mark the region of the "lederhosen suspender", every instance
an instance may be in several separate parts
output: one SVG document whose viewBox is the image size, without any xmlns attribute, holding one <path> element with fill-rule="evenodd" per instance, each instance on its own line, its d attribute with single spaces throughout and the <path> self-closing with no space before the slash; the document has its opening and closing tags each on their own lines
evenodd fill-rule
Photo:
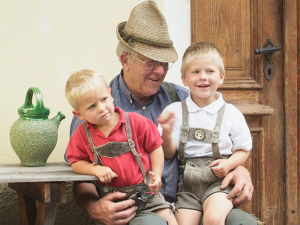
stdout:
<svg viewBox="0 0 300 225">
<path fill-rule="evenodd" d="M 128 113 L 126 112 L 124 113 L 126 122 L 125 125 L 128 142 L 112 142 L 96 147 L 93 142 L 90 130 L 86 128 L 86 126 L 85 122 L 83 123 L 84 129 L 86 134 L 92 150 L 94 154 L 94 164 L 98 164 L 98 163 L 103 166 L 100 156 L 111 158 L 119 156 L 128 152 L 131 151 L 135 158 L 143 175 L 145 185 L 146 183 L 147 185 L 149 181 L 144 167 L 141 160 L 140 156 L 137 152 L 135 148 L 135 145 L 132 139 L 132 134 L 129 120 Z M 104 185 L 107 187 L 105 192 L 108 192 L 109 186 L 109 182 Z"/>
<path fill-rule="evenodd" d="M 178 150 L 179 160 L 181 164 L 185 164 L 185 145 L 188 139 L 192 139 L 198 141 L 212 142 L 212 146 L 213 158 L 216 159 L 221 159 L 223 158 L 220 153 L 218 144 L 219 140 L 220 129 L 226 105 L 226 103 L 224 103 L 217 113 L 217 118 L 215 126 L 212 131 L 210 130 L 199 128 L 190 128 L 189 125 L 189 113 L 187 107 L 185 99 L 183 102 L 182 100 L 182 117 L 183 123 L 181 129 L 181 134 L 179 146 Z"/>
</svg>

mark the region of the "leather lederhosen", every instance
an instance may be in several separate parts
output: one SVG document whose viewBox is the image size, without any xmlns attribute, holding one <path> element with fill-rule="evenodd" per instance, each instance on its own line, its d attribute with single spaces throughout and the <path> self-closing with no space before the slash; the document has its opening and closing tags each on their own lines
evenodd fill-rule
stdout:
<svg viewBox="0 0 300 225">
<path fill-rule="evenodd" d="M 217 118 L 215 126 L 212 131 L 207 129 L 199 128 L 189 128 L 189 113 L 187 108 L 186 101 L 182 101 L 182 118 L 183 120 L 181 130 L 181 134 L 178 152 L 180 165 L 179 166 L 179 175 L 178 192 L 190 192 L 196 195 L 200 199 L 202 204 L 207 197 L 211 194 L 220 191 L 220 182 L 223 180 L 216 177 L 210 167 L 211 162 L 216 159 L 221 159 L 223 158 L 220 153 L 218 144 L 219 140 L 220 129 L 226 105 L 226 102 L 217 113 Z M 212 147 L 213 157 L 200 157 L 188 159 L 185 158 L 185 145 L 188 139 L 199 141 L 212 142 Z M 226 194 L 232 188 L 225 190 Z M 227 156 L 223 157 L 227 158 Z"/>
</svg>

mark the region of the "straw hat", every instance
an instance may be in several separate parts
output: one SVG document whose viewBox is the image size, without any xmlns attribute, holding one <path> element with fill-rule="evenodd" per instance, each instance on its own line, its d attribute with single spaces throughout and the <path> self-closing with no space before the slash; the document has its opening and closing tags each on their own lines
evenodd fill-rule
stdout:
<svg viewBox="0 0 300 225">
<path fill-rule="evenodd" d="M 127 22 L 126 21 L 119 24 L 116 31 L 118 40 L 133 50 L 149 58 L 157 61 L 166 62 L 173 62 L 177 61 L 178 57 L 177 53 L 173 46 L 173 42 L 171 41 L 169 36 L 167 24 L 165 19 L 163 15 L 159 10 L 155 2 L 151 0 L 147 0 L 138 5 L 132 10 L 129 18 Z"/>
</svg>

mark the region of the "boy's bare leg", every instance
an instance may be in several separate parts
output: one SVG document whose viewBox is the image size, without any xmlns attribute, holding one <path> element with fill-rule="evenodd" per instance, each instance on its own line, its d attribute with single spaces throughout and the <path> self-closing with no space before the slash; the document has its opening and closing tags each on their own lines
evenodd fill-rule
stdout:
<svg viewBox="0 0 300 225">
<path fill-rule="evenodd" d="M 162 209 L 159 209 L 155 211 L 154 212 L 163 218 L 168 221 L 168 225 L 178 225 L 178 224 L 175 217 L 173 213 L 170 209 L 166 208 Z"/>
<path fill-rule="evenodd" d="M 189 209 L 178 209 L 178 213 L 176 210 L 175 214 L 176 220 L 177 218 L 178 225 L 199 225 L 202 214 L 202 212 L 200 211 Z"/>
<path fill-rule="evenodd" d="M 225 224 L 225 220 L 228 214 L 233 207 L 232 200 L 228 200 L 227 198 L 227 194 L 220 192 L 218 192 L 211 195 L 204 201 L 203 206 L 203 222 L 204 224 L 217 225 L 223 225 Z"/>
</svg>

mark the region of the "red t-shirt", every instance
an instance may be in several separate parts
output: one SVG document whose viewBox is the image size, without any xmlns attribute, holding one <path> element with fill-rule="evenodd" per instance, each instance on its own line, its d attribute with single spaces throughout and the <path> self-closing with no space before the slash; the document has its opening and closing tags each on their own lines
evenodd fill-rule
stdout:
<svg viewBox="0 0 300 225">
<path fill-rule="evenodd" d="M 135 112 L 130 112 L 129 115 L 130 124 L 132 135 L 132 139 L 134 142 L 137 153 L 141 154 L 141 160 L 147 173 L 151 166 L 148 154 L 157 149 L 161 145 L 163 141 L 161 138 L 157 128 L 153 122 L 147 118 Z M 116 188 L 131 186 L 143 182 L 143 176 L 136 160 L 131 152 L 131 151 L 114 158 L 107 158 L 101 156 L 101 160 L 104 166 L 110 167 L 118 176 L 110 182 L 110 187 L 118 187 Z M 70 164 L 83 160 L 92 163 L 94 162 L 94 156 L 89 142 L 85 133 L 83 125 L 81 124 L 74 133 L 69 141 L 67 149 L 67 157 L 69 160 Z M 128 141 L 126 133 L 124 112 L 122 109 L 115 107 L 115 112 L 120 114 L 120 118 L 118 123 L 106 138 L 95 126 L 88 122 L 86 122 L 86 126 L 91 132 L 93 141 L 95 146 L 99 146 L 111 142 L 126 142 Z M 99 184 L 104 185 L 99 180 Z"/>
</svg>

